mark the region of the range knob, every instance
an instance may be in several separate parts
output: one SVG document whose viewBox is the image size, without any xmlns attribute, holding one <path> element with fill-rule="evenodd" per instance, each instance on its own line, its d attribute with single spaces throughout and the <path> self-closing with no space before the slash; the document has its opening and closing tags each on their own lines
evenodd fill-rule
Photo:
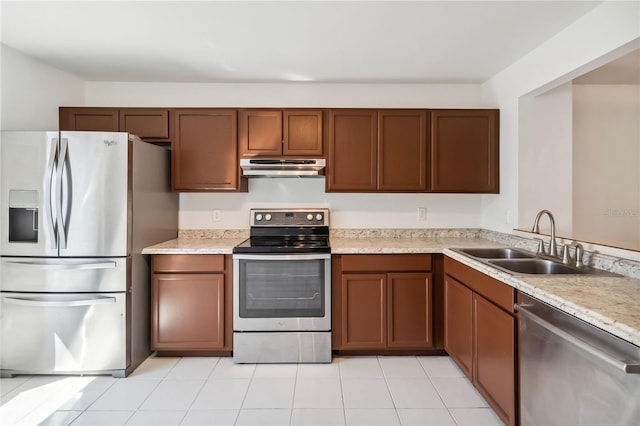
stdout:
<svg viewBox="0 0 640 426">
<path fill-rule="evenodd" d="M 272 217 L 271 214 L 266 214 L 264 218 L 265 218 L 266 221 L 270 221 Z"/>
<path fill-rule="evenodd" d="M 323 219 L 323 215 L 319 213 L 317 214 L 316 215 L 316 220 L 318 221 L 322 221 Z"/>
<path fill-rule="evenodd" d="M 313 216 L 310 212 L 309 215 L 308 213 L 306 217 L 309 221 L 313 220 Z"/>
<path fill-rule="evenodd" d="M 258 214 L 260 213 L 256 214 L 255 219 L 258 221 L 262 220 L 263 217 L 262 214 Z"/>
</svg>

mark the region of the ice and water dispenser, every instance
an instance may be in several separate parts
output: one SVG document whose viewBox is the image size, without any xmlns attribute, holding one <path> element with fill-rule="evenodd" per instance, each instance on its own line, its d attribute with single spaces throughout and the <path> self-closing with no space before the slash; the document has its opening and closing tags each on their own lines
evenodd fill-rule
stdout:
<svg viewBox="0 0 640 426">
<path fill-rule="evenodd" d="M 37 190 L 9 190 L 9 242 L 38 243 L 38 213 L 39 209 L 38 202 L 39 199 Z"/>
</svg>

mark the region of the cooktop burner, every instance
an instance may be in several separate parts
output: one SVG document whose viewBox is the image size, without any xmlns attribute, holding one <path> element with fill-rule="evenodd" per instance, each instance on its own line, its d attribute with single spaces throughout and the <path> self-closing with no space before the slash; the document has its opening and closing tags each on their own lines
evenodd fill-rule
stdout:
<svg viewBox="0 0 640 426">
<path fill-rule="evenodd" d="M 234 248 L 232 253 L 330 253 L 329 234 L 329 209 L 251 209 L 251 220 L 250 237 Z"/>
</svg>

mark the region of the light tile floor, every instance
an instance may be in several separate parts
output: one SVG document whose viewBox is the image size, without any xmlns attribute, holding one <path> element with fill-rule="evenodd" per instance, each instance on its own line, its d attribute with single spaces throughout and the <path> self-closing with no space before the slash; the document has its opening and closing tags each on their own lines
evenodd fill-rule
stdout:
<svg viewBox="0 0 640 426">
<path fill-rule="evenodd" d="M 502 423 L 449 357 L 336 357 L 331 364 L 234 364 L 230 358 L 162 358 L 150 357 L 126 379 L 115 379 L 110 377 L 20 376 L 9 379 L 0 379 L 0 425 L 330 425 L 498 425 Z"/>
</svg>

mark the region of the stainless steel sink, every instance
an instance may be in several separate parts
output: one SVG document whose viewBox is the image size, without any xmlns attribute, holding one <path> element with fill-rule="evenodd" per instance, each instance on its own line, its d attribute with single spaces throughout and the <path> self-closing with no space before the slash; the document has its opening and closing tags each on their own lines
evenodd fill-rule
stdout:
<svg viewBox="0 0 640 426">
<path fill-rule="evenodd" d="M 507 259 L 489 260 L 488 263 L 506 270 L 512 272 L 523 274 L 581 274 L 589 274 L 590 271 L 580 268 L 576 268 L 550 260 L 537 258 L 533 258 L 529 259 Z"/>
<path fill-rule="evenodd" d="M 562 263 L 561 259 L 552 259 L 548 256 L 535 254 L 526 250 L 513 248 L 490 248 L 459 248 L 451 250 L 467 256 L 473 257 L 478 261 L 501 270 L 512 275 L 592 275 L 614 277 L 621 275 L 606 271 L 583 266 L 579 267 Z"/>
<path fill-rule="evenodd" d="M 455 250 L 474 257 L 485 259 L 512 259 L 531 258 L 535 258 L 535 254 L 511 248 L 464 248 Z"/>
</svg>

